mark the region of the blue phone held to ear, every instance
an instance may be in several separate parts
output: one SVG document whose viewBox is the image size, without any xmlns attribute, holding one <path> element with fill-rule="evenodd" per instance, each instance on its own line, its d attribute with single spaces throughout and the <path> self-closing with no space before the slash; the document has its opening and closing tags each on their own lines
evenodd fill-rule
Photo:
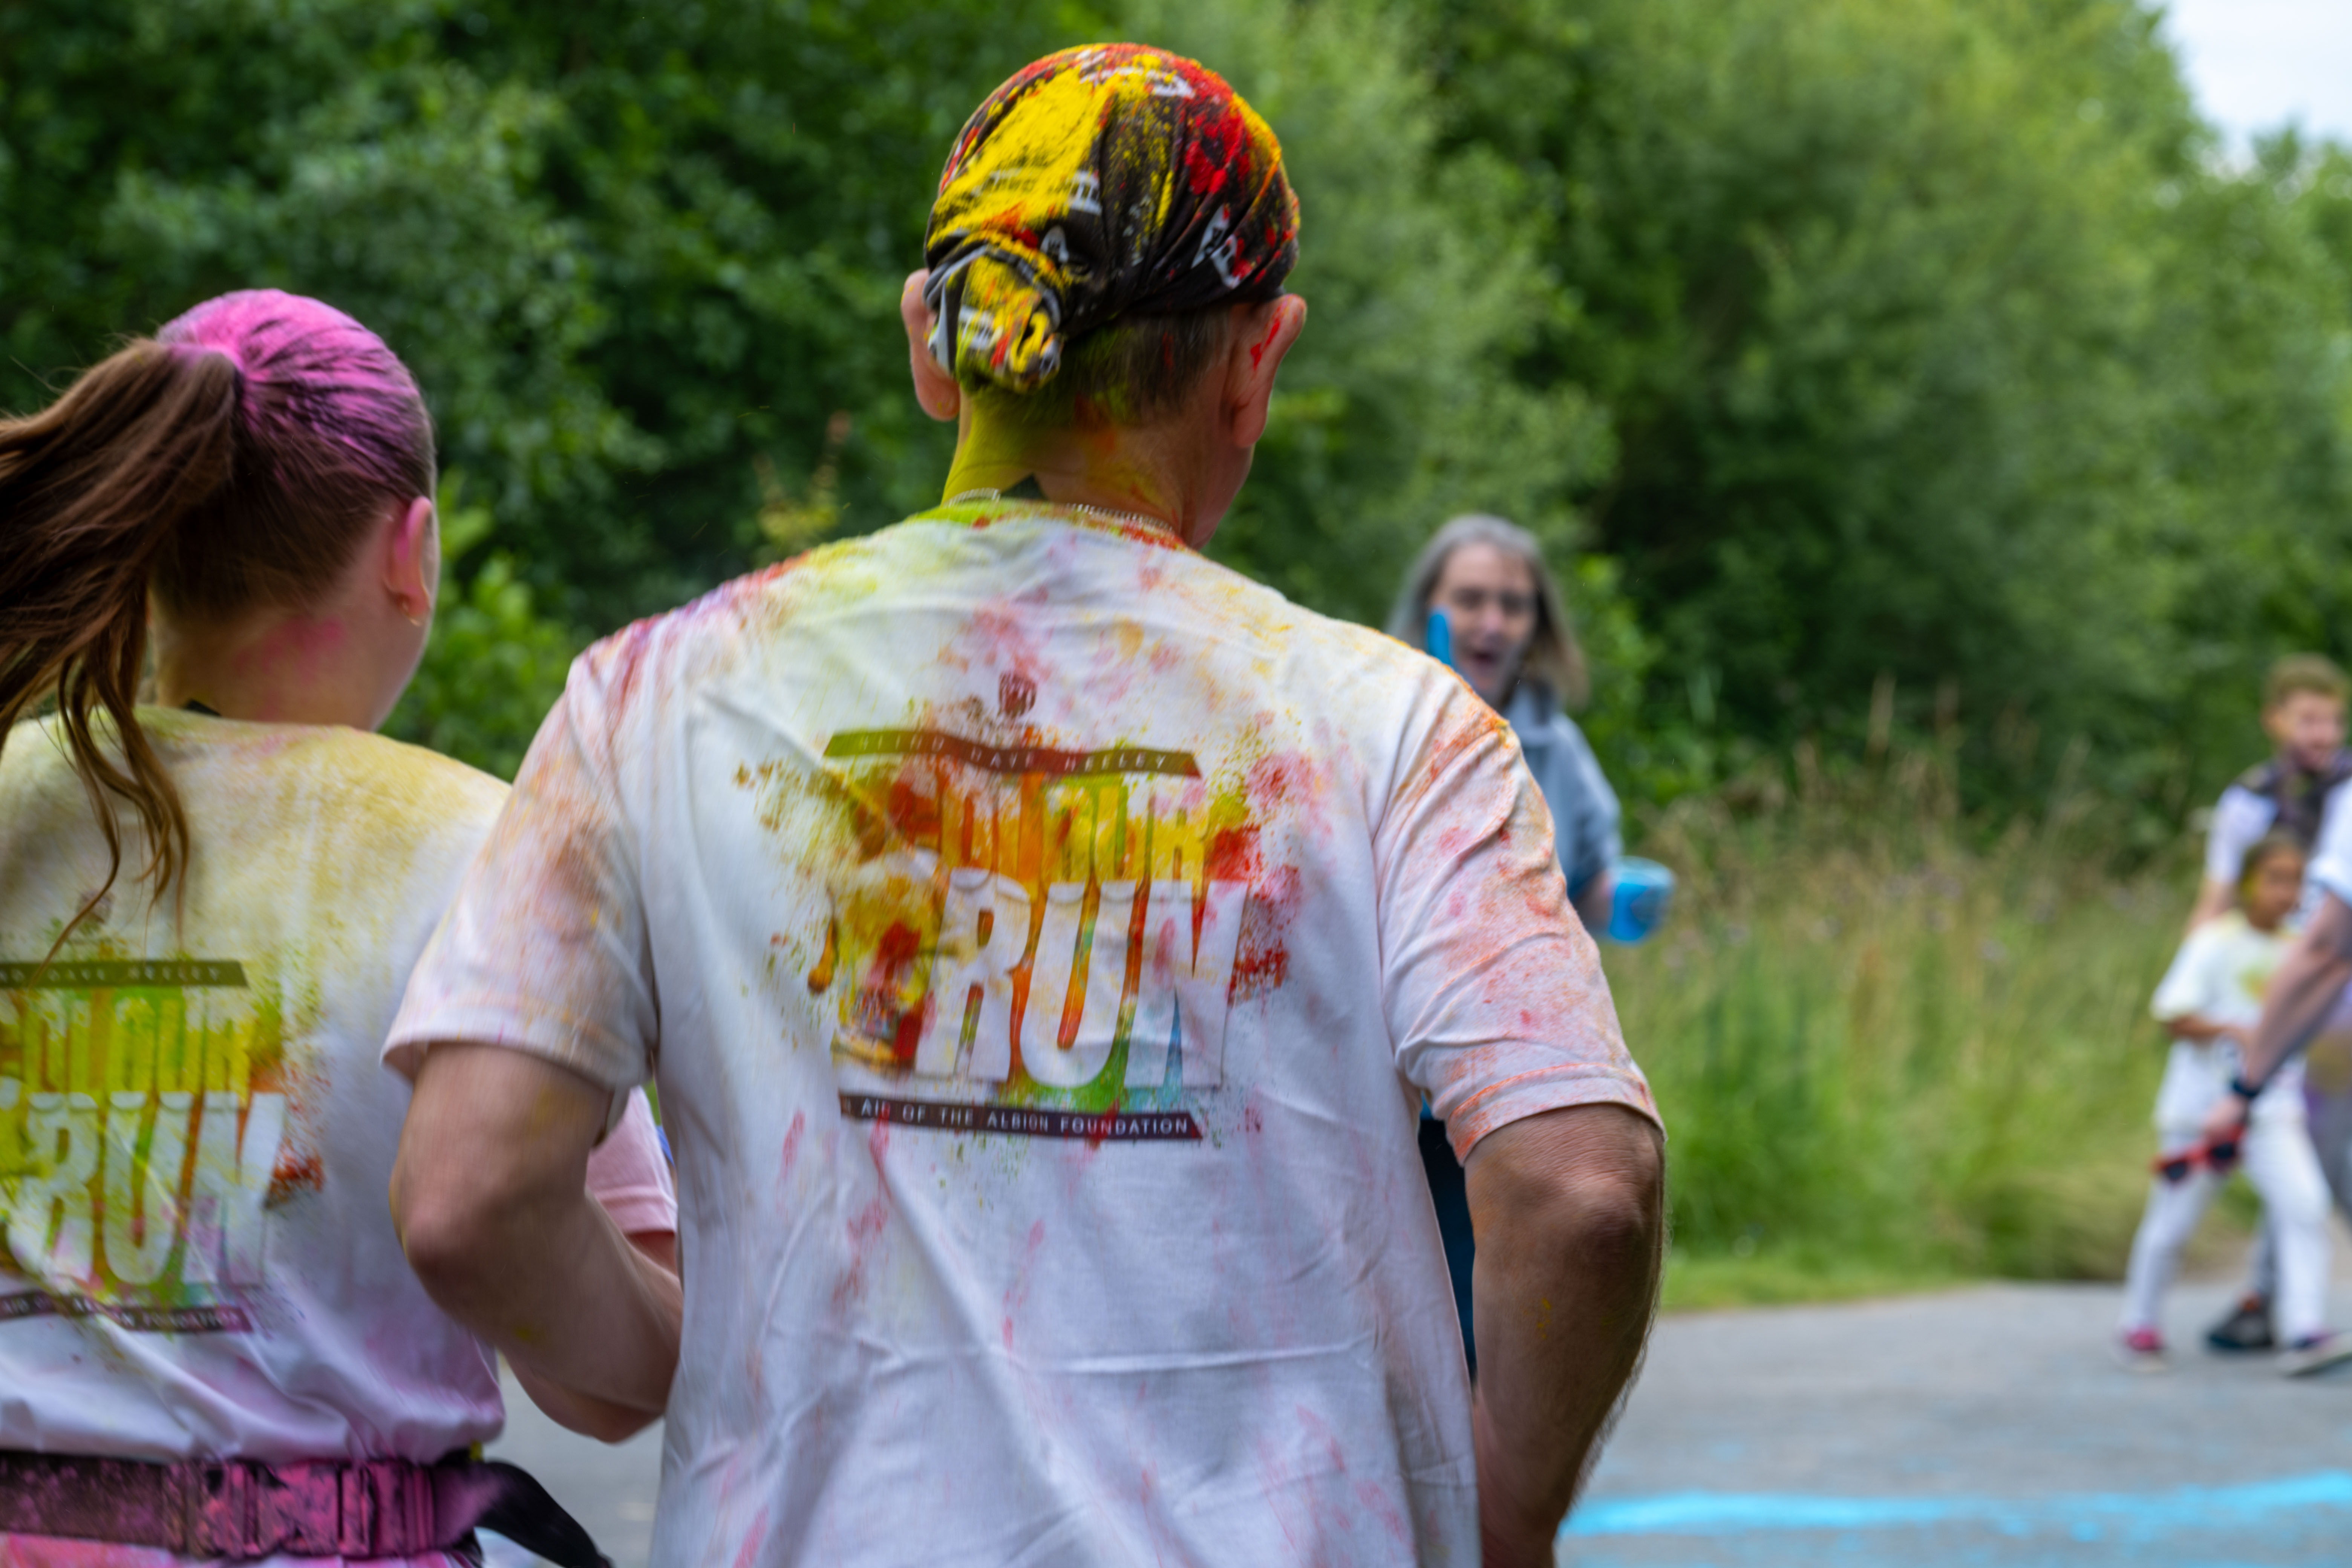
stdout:
<svg viewBox="0 0 2352 1568">
<path fill-rule="evenodd" d="M 1426 625 L 1425 649 L 1430 656 L 1449 667 L 1453 668 L 1450 623 L 1444 610 L 1433 608 L 1429 613 Z"/>
</svg>

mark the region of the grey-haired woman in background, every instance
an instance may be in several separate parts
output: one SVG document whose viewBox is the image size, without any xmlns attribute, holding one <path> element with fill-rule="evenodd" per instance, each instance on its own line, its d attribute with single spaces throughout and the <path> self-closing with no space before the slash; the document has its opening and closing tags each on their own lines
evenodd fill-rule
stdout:
<svg viewBox="0 0 2352 1568">
<path fill-rule="evenodd" d="M 1586 668 L 1558 588 L 1533 535 L 1498 516 L 1473 514 L 1454 518 L 1440 529 L 1412 564 L 1391 617 L 1390 635 L 1424 649 L 1431 610 L 1444 610 L 1449 624 L 1452 664 L 1467 683 L 1510 724 L 1549 808 L 1569 893 L 1587 928 L 1598 934 L 1609 925 L 1612 868 L 1621 855 L 1620 805 L 1580 731 L 1561 704 L 1581 705 L 1589 692 Z M 1473 1244 L 1464 1174 L 1440 1123 L 1424 1116 L 1419 1142 L 1442 1232 L 1467 1354 L 1476 1369 L 1472 1312 Z"/>
<path fill-rule="evenodd" d="M 1561 706 L 1581 706 L 1589 693 L 1585 665 L 1558 588 L 1532 534 L 1499 517 L 1472 513 L 1448 521 L 1416 559 L 1392 612 L 1390 634 L 1416 647 L 1425 647 L 1429 613 L 1442 608 L 1451 626 L 1453 665 L 1473 689 L 1510 724 L 1553 816 L 1559 858 L 1571 899 L 1588 928 L 1598 933 L 1609 923 L 1612 868 L 1622 852 L 1619 803 L 1579 728 Z"/>
</svg>

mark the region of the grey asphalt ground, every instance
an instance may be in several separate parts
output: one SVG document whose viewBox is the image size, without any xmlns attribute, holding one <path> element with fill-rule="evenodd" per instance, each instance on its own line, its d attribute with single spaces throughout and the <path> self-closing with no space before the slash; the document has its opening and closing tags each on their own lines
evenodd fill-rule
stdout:
<svg viewBox="0 0 2352 1568">
<path fill-rule="evenodd" d="M 2119 1293 L 2115 1287 L 1998 1285 L 1881 1302 L 1675 1316 L 1661 1323 L 1640 1385 L 1561 1546 L 1559 1562 L 1585 1568 L 1791 1568 L 1802 1564 L 2070 1568 L 2121 1563 L 2157 1568 L 2224 1568 L 2352 1563 L 2352 1369 L 2289 1383 L 2260 1357 L 2215 1357 L 2196 1347 L 2200 1328 L 2227 1304 L 2228 1285 L 2211 1282 L 2178 1289 L 2168 1308 L 2175 1371 L 2159 1376 L 2128 1374 L 2108 1358 Z M 642 1568 L 649 1543 L 660 1457 L 659 1427 L 611 1449 L 556 1429 L 509 1383 L 509 1429 L 491 1452 L 530 1468 L 596 1536 L 619 1568 Z M 2352 1327 L 2352 1250 L 2340 1242 L 2335 1321 Z M 494 1551 L 501 1566 L 531 1561 Z"/>
<path fill-rule="evenodd" d="M 1679 1316 L 1660 1324 L 1643 1377 L 1563 1542 L 1559 1561 L 1586 1567 L 1773 1568 L 1801 1563 L 2032 1566 L 2138 1563 L 2156 1568 L 2352 1563 L 2352 1369 L 2284 1381 L 2263 1356 L 2215 1356 L 2200 1348 L 2201 1328 L 2227 1307 L 2230 1287 L 2211 1282 L 2176 1289 L 2168 1310 L 2173 1372 L 2134 1375 L 2108 1357 L 2120 1296 L 2114 1286 L 1990 1286 L 1897 1301 Z M 2333 1303 L 2343 1324 L 2352 1296 L 2340 1277 Z"/>
</svg>

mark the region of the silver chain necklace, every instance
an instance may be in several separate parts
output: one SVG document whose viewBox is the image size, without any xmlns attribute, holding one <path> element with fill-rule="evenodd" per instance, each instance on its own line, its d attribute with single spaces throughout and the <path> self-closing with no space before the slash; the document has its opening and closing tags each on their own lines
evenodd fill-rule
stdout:
<svg viewBox="0 0 2352 1568">
<path fill-rule="evenodd" d="M 1100 507 L 1087 503 L 1060 502 L 1045 500 L 1030 503 L 1072 510 L 1111 523 L 1128 523 L 1174 535 L 1180 532 L 1172 522 L 1152 515 Z M 978 501 L 1004 500 L 1001 489 L 982 488 L 965 490 L 947 497 L 943 504 L 950 506 Z"/>
</svg>

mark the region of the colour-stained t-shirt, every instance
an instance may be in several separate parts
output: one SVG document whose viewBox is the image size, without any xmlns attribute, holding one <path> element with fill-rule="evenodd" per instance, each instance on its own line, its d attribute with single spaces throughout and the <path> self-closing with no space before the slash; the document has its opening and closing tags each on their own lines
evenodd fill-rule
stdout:
<svg viewBox="0 0 2352 1568">
<path fill-rule="evenodd" d="M 2233 910 L 2190 931 L 2151 999 L 2151 1015 L 2164 1024 L 2193 1016 L 2218 1024 L 2251 1029 L 2259 1023 L 2270 982 L 2294 940 L 2292 930 L 2263 931 L 2252 927 L 2241 910 Z M 2241 1066 L 2240 1047 L 2231 1039 L 2200 1041 L 2176 1037 L 2158 1096 L 2155 1122 L 2171 1142 L 2186 1142 L 2200 1132 L 2203 1116 L 2225 1093 Z M 2304 1062 L 2298 1056 L 2279 1066 L 2251 1107 L 2251 1115 L 2264 1121 L 2305 1120 Z"/>
<path fill-rule="evenodd" d="M 1505 723 L 1448 670 L 1389 638 L 1308 614 L 1148 528 L 1024 502 L 952 507 L 749 578 L 592 647 L 535 742 L 505 814 L 414 979 L 389 1049 L 440 1039 L 499 1041 L 623 1086 L 656 1070 L 678 1173 L 688 1309 L 656 1534 L 658 1564 L 1475 1563 L 1479 1550 L 1465 1357 L 1414 1131 L 1424 1090 L 1464 1154 L 1495 1127 L 1553 1108 L 1606 1102 L 1655 1114 L 1620 1035 L 1594 949 L 1567 905 L 1547 812 Z"/>
<path fill-rule="evenodd" d="M 51 959 L 58 934 L 105 875 L 104 847 L 87 797 L 50 723 L 20 725 L 0 754 L 0 1448 L 139 1458 L 435 1459 L 498 1433 L 503 1411 L 489 1351 L 427 1299 L 400 1253 L 385 1195 L 410 1088 L 380 1062 L 381 1046 L 415 958 L 494 818 L 506 791 L 498 782 L 431 752 L 341 728 L 258 725 L 149 709 L 141 717 L 184 801 L 194 844 L 186 876 L 158 902 L 141 881 L 135 833 L 122 879 Z M 612 1188 L 627 1229 L 670 1228 L 654 1129 L 639 1105 L 621 1121 L 597 1186 Z M 32 1542 L 0 1535 L 0 1561 L 37 1552 Z M 105 1562 L 168 1560 L 168 1553 L 128 1552 Z"/>
</svg>

